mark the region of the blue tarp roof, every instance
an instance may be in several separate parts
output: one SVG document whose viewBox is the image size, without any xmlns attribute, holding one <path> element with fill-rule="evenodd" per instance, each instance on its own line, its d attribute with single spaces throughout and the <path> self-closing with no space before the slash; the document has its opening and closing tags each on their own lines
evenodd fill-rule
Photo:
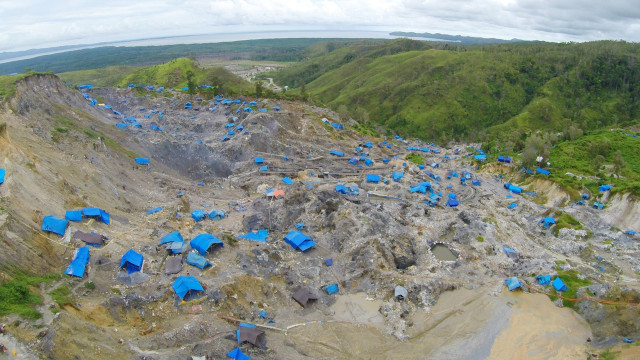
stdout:
<svg viewBox="0 0 640 360">
<path fill-rule="evenodd" d="M 75 251 L 74 257 L 70 264 L 64 272 L 64 274 L 78 277 L 82 278 L 84 275 L 85 269 L 90 257 L 89 252 L 89 246 L 83 246 Z"/>
<path fill-rule="evenodd" d="M 544 223 L 544 225 L 547 229 L 551 224 L 555 224 L 555 219 L 551 217 L 545 217 L 538 222 L 540 223 Z"/>
<path fill-rule="evenodd" d="M 65 219 L 71 221 L 81 221 L 82 219 L 82 211 L 80 210 L 69 210 L 71 211 L 66 211 L 65 215 Z"/>
<path fill-rule="evenodd" d="M 172 284 L 173 289 L 180 299 L 184 299 L 185 296 L 191 291 L 204 291 L 204 289 L 197 279 L 192 276 L 179 276 Z"/>
<path fill-rule="evenodd" d="M 126 266 L 128 274 L 135 272 L 140 271 L 143 263 L 143 255 L 134 251 L 132 248 L 125 253 L 121 259 L 120 268 Z"/>
<path fill-rule="evenodd" d="M 104 222 L 106 224 L 110 224 L 110 215 L 105 211 L 101 209 L 97 208 L 83 208 L 82 211 L 82 215 L 89 217 L 100 217 L 100 220 Z"/>
<path fill-rule="evenodd" d="M 212 209 L 207 215 L 208 218 L 212 220 L 220 220 L 225 218 L 226 217 L 226 213 L 224 210 L 220 210 Z"/>
<path fill-rule="evenodd" d="M 255 157 L 257 158 L 254 158 L 254 162 L 257 164 L 262 164 L 263 162 L 263 158 L 259 157 Z"/>
<path fill-rule="evenodd" d="M 6 172 L 5 169 L 1 169 L 0 167 L 0 184 L 4 183 L 5 176 Z"/>
<path fill-rule="evenodd" d="M 224 246 L 223 245 L 222 241 L 216 237 L 212 235 L 207 233 L 197 235 L 190 243 L 190 246 L 199 253 L 204 256 L 209 248 L 214 244 L 220 244 L 220 246 Z"/>
<path fill-rule="evenodd" d="M 135 158 L 135 162 L 138 164 L 144 165 L 145 164 L 149 164 L 149 158 Z"/>
<path fill-rule="evenodd" d="M 337 283 L 335 284 L 330 285 L 325 288 L 328 294 L 338 293 L 338 285 Z"/>
<path fill-rule="evenodd" d="M 293 184 L 293 182 L 290 178 L 286 177 L 285 176 L 282 180 L 284 183 L 289 185 Z"/>
<path fill-rule="evenodd" d="M 509 185 L 508 190 L 514 193 L 520 194 L 521 192 L 522 194 L 522 188 L 519 187 L 514 185 Z"/>
<path fill-rule="evenodd" d="M 508 287 L 510 291 L 511 291 L 523 285 L 517 277 L 513 277 L 505 280 Z"/>
<path fill-rule="evenodd" d="M 295 249 L 300 249 L 298 250 L 304 251 L 316 245 L 314 241 L 308 236 L 299 231 L 291 231 L 285 236 L 284 240 L 289 244 Z"/>
<path fill-rule="evenodd" d="M 347 194 L 347 187 L 345 185 L 339 184 L 335 186 L 335 191 L 336 191 L 343 194 Z"/>
<path fill-rule="evenodd" d="M 147 215 L 150 215 L 161 211 L 162 210 L 162 206 L 158 206 L 158 207 L 151 209 L 147 211 Z"/>
<path fill-rule="evenodd" d="M 171 251 L 174 254 L 182 253 L 183 250 L 186 244 L 182 241 L 177 241 L 179 242 L 171 242 L 166 244 L 166 249 Z"/>
<path fill-rule="evenodd" d="M 191 215 L 193 219 L 197 222 L 201 221 L 204 217 L 205 215 L 204 211 L 200 209 L 195 209 L 197 210 L 192 211 Z"/>
<path fill-rule="evenodd" d="M 173 242 L 182 242 L 184 241 L 182 235 L 178 232 L 171 232 L 162 237 L 160 242 L 159 245 L 160 245 Z"/>
<path fill-rule="evenodd" d="M 41 229 L 44 231 L 52 232 L 62 236 L 64 236 L 66 230 L 67 224 L 67 220 L 58 218 L 52 215 L 44 216 Z"/>
<path fill-rule="evenodd" d="M 451 207 L 455 207 L 459 205 L 459 204 L 458 200 L 452 199 L 451 198 L 448 202 L 448 206 Z"/>
<path fill-rule="evenodd" d="M 367 174 L 366 179 L 367 182 L 378 183 L 380 180 L 380 175 L 372 174 Z"/>
<path fill-rule="evenodd" d="M 393 172 L 393 181 L 398 182 L 403 178 L 404 174 L 403 172 Z"/>
<path fill-rule="evenodd" d="M 546 175 L 550 175 L 550 171 L 540 168 L 536 169 L 536 172 L 540 174 Z"/>
<path fill-rule="evenodd" d="M 346 155 L 342 152 L 340 152 L 335 150 L 331 150 L 330 153 L 332 155 L 334 155 L 339 157 L 343 157 Z"/>
<path fill-rule="evenodd" d="M 536 279 L 540 285 L 546 285 L 550 284 L 551 280 L 550 281 L 551 275 L 538 275 L 540 276 L 536 276 Z"/>
<path fill-rule="evenodd" d="M 250 356 L 247 355 L 242 352 L 240 348 L 236 348 L 226 354 L 228 357 L 235 360 L 250 360 Z"/>
<path fill-rule="evenodd" d="M 602 192 L 610 190 L 613 187 L 610 185 L 601 185 L 599 189 Z"/>
<path fill-rule="evenodd" d="M 568 290 L 568 288 L 561 279 L 560 277 L 556 277 L 552 283 L 552 284 L 556 290 L 557 291 L 563 292 Z"/>
<path fill-rule="evenodd" d="M 198 267 L 198 268 L 203 269 L 208 266 L 212 266 L 212 265 L 207 259 L 195 252 L 189 252 L 186 261 L 187 264 Z"/>
<path fill-rule="evenodd" d="M 239 235 L 236 237 L 251 240 L 253 241 L 266 242 L 266 238 L 268 237 L 268 231 L 267 229 L 264 229 L 255 231 L 242 235 Z"/>
</svg>

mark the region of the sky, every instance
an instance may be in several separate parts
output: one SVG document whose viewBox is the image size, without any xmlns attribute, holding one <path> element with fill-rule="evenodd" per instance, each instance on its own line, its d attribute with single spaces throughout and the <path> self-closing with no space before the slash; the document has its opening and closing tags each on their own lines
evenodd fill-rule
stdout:
<svg viewBox="0 0 640 360">
<path fill-rule="evenodd" d="M 563 42 L 576 42 L 607 39 L 640 42 L 640 7 L 637 0 L 346 0 L 102 0 L 0 0 L 0 52 L 25 50 L 58 46 L 120 41 L 159 37 L 248 32 L 267 32 L 289 30 L 331 30 L 436 32 L 457 35 Z"/>
</svg>

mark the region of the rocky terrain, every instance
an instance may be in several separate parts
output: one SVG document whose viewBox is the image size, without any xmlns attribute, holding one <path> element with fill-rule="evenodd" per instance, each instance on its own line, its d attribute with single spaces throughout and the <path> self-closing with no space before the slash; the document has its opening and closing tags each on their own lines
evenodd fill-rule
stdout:
<svg viewBox="0 0 640 360">
<path fill-rule="evenodd" d="M 364 358 L 501 358 L 515 340 L 504 337 L 509 331 L 554 328 L 558 333 L 570 329 L 565 341 L 545 342 L 544 357 L 583 358 L 589 353 L 620 343 L 622 337 L 640 339 L 639 306 L 611 305 L 588 300 L 578 302 L 573 310 L 557 307 L 545 296 L 525 293 L 552 291 L 535 283 L 535 276 L 573 270 L 595 285 L 578 290 L 577 294 L 611 302 L 639 304 L 639 238 L 623 232 L 636 223 L 637 202 L 617 196 L 603 211 L 569 202 L 562 190 L 544 179 L 525 179 L 515 164 L 475 164 L 466 145 L 437 146 L 413 140 L 373 138 L 361 135 L 348 127 L 341 131 L 322 120 L 350 125 L 329 110 L 294 102 L 259 101 L 250 112 L 241 110 L 248 104 L 216 104 L 179 93 L 166 97 L 131 89 L 94 89 L 86 93 L 112 107 L 91 106 L 78 90 L 68 88 L 54 75 L 35 75 L 19 81 L 16 95 L 3 107 L 0 121 L 7 125 L 0 139 L 1 167 L 7 170 L 6 180 L 0 187 L 1 270 L 9 280 L 12 267 L 42 273 L 63 271 L 82 242 L 69 236 L 77 230 L 102 234 L 109 239 L 103 247 L 91 248 L 88 270 L 82 279 L 67 277 L 42 289 L 44 294 L 62 282 L 71 288 L 74 301 L 52 316 L 53 302 L 45 296 L 42 320 L 22 321 L 15 315 L 4 320 L 22 358 L 134 359 L 221 358 L 236 346 L 237 321 L 268 326 L 265 346 L 240 345 L 254 359 L 353 358 L 355 353 Z M 204 270 L 185 264 L 179 273 L 168 275 L 163 271 L 168 252 L 158 245 L 162 236 L 178 230 L 187 241 L 202 233 L 212 233 L 225 244 L 206 255 L 212 265 Z M 98 207 L 111 213 L 111 225 L 91 220 L 70 223 L 63 237 L 39 230 L 44 216 L 87 207 Z M 120 258 L 130 248 L 144 255 L 143 280 L 136 284 L 120 282 Z M 206 287 L 204 296 L 188 302 L 180 302 L 170 285 L 180 275 L 193 275 Z M 294 249 L 282 239 L 298 225 L 317 245 L 304 252 Z M 563 212 L 578 220 L 582 229 L 544 227 L 539 220 Z M 429 193 L 411 192 L 409 188 L 427 180 L 441 198 L 434 207 L 428 204 Z M 319 298 L 302 308 L 291 296 L 301 286 L 309 289 Z M 194 221 L 191 211 L 225 210 L 225 219 Z M 503 281 L 516 275 L 531 286 L 510 294 Z M 265 243 L 236 237 L 261 228 L 270 232 Z M 431 149 L 416 152 L 428 166 L 424 169 L 405 159 L 410 147 Z M 525 194 L 513 194 L 503 187 L 508 182 L 524 186 Z M 116 127 L 124 118 L 134 116 L 141 127 Z M 358 188 L 358 194 L 341 194 L 334 188 L 340 184 Z M 465 171 L 481 185 L 461 184 L 460 177 Z M 266 197 L 267 189 L 284 189 L 282 198 Z M 531 340 L 527 340 L 532 359 L 541 347 Z M 406 299 L 395 298 L 396 285 L 407 289 Z M 456 194 L 459 206 L 447 207 L 449 193 Z M 149 165 L 136 165 L 135 157 L 150 158 Z M 382 176 L 378 184 L 367 181 L 369 173 Z M 363 160 L 353 164 L 348 160 L 361 157 L 374 161 L 369 167 Z M 326 286 L 338 284 L 338 293 L 327 294 Z M 399 181 L 393 181 L 393 172 L 405 173 Z M 503 247 L 514 249 L 517 255 L 508 256 Z M 344 158 L 330 154 L 331 150 L 345 153 Z M 163 210 L 147 215 L 148 210 L 159 207 Z M 232 128 L 236 133 L 222 141 Z M 543 316 L 549 320 L 532 325 Z M 283 176 L 294 181 L 285 185 Z"/>
</svg>

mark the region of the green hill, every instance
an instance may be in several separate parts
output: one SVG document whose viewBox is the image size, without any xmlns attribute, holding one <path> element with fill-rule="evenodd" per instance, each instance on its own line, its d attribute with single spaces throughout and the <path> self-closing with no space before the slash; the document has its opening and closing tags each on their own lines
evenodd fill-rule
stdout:
<svg viewBox="0 0 640 360">
<path fill-rule="evenodd" d="M 342 112 L 346 111 L 360 121 L 371 121 L 399 134 L 431 140 L 448 141 L 452 139 L 490 141 L 498 149 L 500 142 L 510 141 L 518 145 L 513 150 L 522 150 L 522 140 L 533 131 L 564 131 L 571 123 L 585 131 L 613 125 L 620 127 L 637 123 L 639 113 L 640 79 L 640 45 L 623 42 L 605 41 L 576 44 L 524 43 L 483 46 L 465 46 L 431 43 L 401 39 L 390 42 L 350 46 L 323 53 L 281 71 L 275 77 L 277 83 L 306 91 L 312 100 Z"/>
</svg>

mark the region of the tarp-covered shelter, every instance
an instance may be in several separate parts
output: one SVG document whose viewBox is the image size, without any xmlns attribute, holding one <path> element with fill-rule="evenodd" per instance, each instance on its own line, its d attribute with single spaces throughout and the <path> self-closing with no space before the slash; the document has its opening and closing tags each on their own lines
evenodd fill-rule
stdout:
<svg viewBox="0 0 640 360">
<path fill-rule="evenodd" d="M 261 347 L 265 342 L 265 332 L 257 329 L 253 327 L 240 326 L 238 332 L 237 330 L 238 343 L 241 344 L 245 342 L 248 342 L 255 346 Z"/>
<path fill-rule="evenodd" d="M 162 237 L 160 241 L 159 245 L 161 245 L 173 242 L 182 242 L 184 241 L 182 235 L 178 232 L 171 232 Z"/>
<path fill-rule="evenodd" d="M 0 184 L 4 183 L 5 177 L 6 172 L 5 169 L 0 168 Z"/>
<path fill-rule="evenodd" d="M 343 157 L 345 156 L 344 152 L 340 152 L 335 150 L 331 150 L 330 153 L 332 155 L 338 156 L 339 157 Z"/>
<path fill-rule="evenodd" d="M 561 279 L 560 277 L 556 277 L 552 283 L 552 284 L 556 290 L 557 291 L 563 292 L 568 290 L 568 288 Z"/>
<path fill-rule="evenodd" d="M 329 295 L 330 294 L 337 293 L 339 289 L 337 283 L 334 283 L 334 284 L 326 286 L 325 289 Z"/>
<path fill-rule="evenodd" d="M 292 179 L 288 178 L 289 177 L 285 177 L 281 180 L 286 184 L 289 185 L 293 184 L 293 183 Z"/>
<path fill-rule="evenodd" d="M 304 307 L 306 307 L 306 305 L 309 301 L 318 299 L 316 295 L 314 294 L 309 290 L 307 288 L 301 287 L 295 292 L 292 296 L 298 303 Z"/>
<path fill-rule="evenodd" d="M 247 355 L 242 352 L 240 348 L 236 348 L 226 354 L 228 357 L 234 360 L 250 360 L 250 356 Z"/>
<path fill-rule="evenodd" d="M 404 177 L 404 173 L 402 172 L 393 172 L 393 180 L 394 182 L 398 182 Z"/>
<path fill-rule="evenodd" d="M 457 207 L 459 204 L 458 200 L 454 199 L 449 199 L 447 205 L 450 207 Z"/>
<path fill-rule="evenodd" d="M 131 249 L 125 253 L 121 259 L 120 268 L 126 267 L 127 271 L 129 274 L 140 271 L 142 267 L 143 263 L 143 255 Z"/>
<path fill-rule="evenodd" d="M 212 266 L 212 264 L 205 258 L 197 253 L 192 251 L 188 255 L 186 261 L 187 264 L 203 269 L 208 266 Z"/>
<path fill-rule="evenodd" d="M 536 279 L 540 285 L 547 285 L 551 283 L 550 277 L 551 279 L 551 275 L 539 275 L 535 277 L 537 278 Z"/>
<path fill-rule="evenodd" d="M 220 210 L 212 209 L 207 215 L 208 218 L 215 221 L 224 219 L 226 217 L 226 213 L 224 210 Z"/>
<path fill-rule="evenodd" d="M 367 174 L 366 177 L 366 181 L 372 183 L 378 183 L 380 180 L 380 175 L 372 174 Z"/>
<path fill-rule="evenodd" d="M 146 165 L 149 164 L 149 158 L 135 158 L 135 162 L 138 164 L 142 165 Z"/>
<path fill-rule="evenodd" d="M 347 194 L 347 187 L 345 185 L 339 184 L 337 185 L 335 185 L 335 191 L 342 194 Z"/>
<path fill-rule="evenodd" d="M 78 277 L 82 278 L 84 276 L 85 268 L 89 261 L 90 256 L 89 251 L 89 246 L 84 246 L 76 250 L 73 259 L 70 264 L 65 270 L 64 274 Z"/>
<path fill-rule="evenodd" d="M 407 299 L 408 297 L 408 293 L 407 289 L 399 285 L 395 287 L 394 292 L 394 298 L 401 300 Z"/>
<path fill-rule="evenodd" d="M 508 188 L 509 191 L 513 193 L 519 194 L 522 193 L 522 188 L 518 187 L 519 186 L 512 185 L 510 184 Z"/>
<path fill-rule="evenodd" d="M 99 247 L 103 245 L 105 240 L 106 240 L 106 237 L 102 235 L 94 233 L 86 233 L 79 230 L 74 232 L 73 237 L 74 239 L 78 239 L 88 244 L 89 245 Z"/>
<path fill-rule="evenodd" d="M 294 249 L 298 249 L 302 251 L 305 251 L 312 247 L 316 245 L 314 241 L 308 236 L 299 231 L 290 231 L 284 238 L 285 242 L 291 245 Z"/>
<path fill-rule="evenodd" d="M 610 185 L 601 185 L 599 188 L 600 191 L 603 192 L 610 190 L 613 187 Z"/>
<path fill-rule="evenodd" d="M 223 248 L 223 244 L 221 240 L 211 234 L 204 233 L 196 236 L 190 243 L 191 248 L 195 250 L 203 256 L 205 256 L 210 247 L 215 244 L 219 244 Z"/>
<path fill-rule="evenodd" d="M 536 172 L 543 175 L 550 175 L 550 171 L 540 168 L 539 168 L 535 170 L 537 171 Z"/>
<path fill-rule="evenodd" d="M 195 209 L 197 210 L 192 211 L 191 215 L 193 219 L 197 222 L 198 222 L 204 219 L 205 214 L 203 210 L 199 209 Z"/>
<path fill-rule="evenodd" d="M 182 255 L 178 255 L 180 256 L 169 256 L 165 261 L 165 274 L 174 274 L 179 273 L 182 269 Z"/>
<path fill-rule="evenodd" d="M 513 277 L 505 280 L 508 287 L 510 291 L 514 290 L 522 286 L 522 284 L 518 278 L 517 277 Z"/>
<path fill-rule="evenodd" d="M 82 211 L 80 210 L 70 210 L 65 212 L 65 219 L 71 221 L 81 221 L 82 219 Z"/>
<path fill-rule="evenodd" d="M 82 215 L 88 217 L 94 218 L 98 218 L 107 225 L 110 224 L 110 215 L 105 211 L 101 209 L 93 207 L 82 208 Z"/>
<path fill-rule="evenodd" d="M 197 279 L 192 276 L 180 276 L 171 284 L 177 296 L 183 301 L 186 296 L 191 296 L 200 292 L 204 291 L 204 289 Z"/>
<path fill-rule="evenodd" d="M 67 220 L 58 218 L 52 215 L 48 215 L 43 218 L 42 227 L 40 228 L 44 231 L 52 232 L 62 236 L 64 236 L 66 229 L 68 223 Z"/>
<path fill-rule="evenodd" d="M 236 237 L 249 240 L 262 242 L 266 242 L 266 238 L 268 237 L 268 231 L 267 229 L 263 229 L 261 230 L 253 231 L 243 235 L 239 235 Z"/>
<path fill-rule="evenodd" d="M 551 217 L 545 217 L 539 221 L 539 223 L 543 223 L 545 228 L 548 228 L 550 225 L 555 224 L 555 219 Z"/>
</svg>

